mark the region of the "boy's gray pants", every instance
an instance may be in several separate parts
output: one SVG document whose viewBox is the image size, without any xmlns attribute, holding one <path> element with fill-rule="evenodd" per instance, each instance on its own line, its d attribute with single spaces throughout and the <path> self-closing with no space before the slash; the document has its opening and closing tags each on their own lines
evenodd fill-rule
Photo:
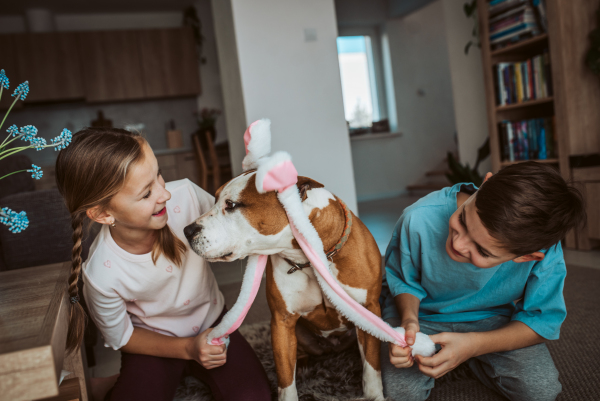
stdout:
<svg viewBox="0 0 600 401">
<path fill-rule="evenodd" d="M 558 380 L 558 373 L 546 345 L 542 343 L 536 345 L 511 351 L 486 354 L 470 359 L 466 362 L 477 378 L 486 386 L 502 394 L 510 400 L 527 401 L 532 400 L 539 401 L 554 400 L 563 388 Z M 387 343 L 381 342 L 381 367 L 384 395 L 396 401 L 426 400 L 429 396 L 436 380 L 422 374 L 415 363 L 409 368 L 396 368 L 390 363 Z M 497 316 L 473 322 L 450 323 L 419 321 L 421 332 L 429 335 L 444 332 L 456 332 L 460 333 L 489 331 L 500 328 L 510 322 L 510 318 L 505 316 Z M 386 321 L 393 327 L 400 327 L 400 320 L 392 318 Z"/>
</svg>

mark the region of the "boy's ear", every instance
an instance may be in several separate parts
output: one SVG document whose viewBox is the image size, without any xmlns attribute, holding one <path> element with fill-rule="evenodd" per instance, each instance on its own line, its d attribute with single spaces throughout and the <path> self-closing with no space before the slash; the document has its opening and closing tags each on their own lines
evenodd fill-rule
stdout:
<svg viewBox="0 0 600 401">
<path fill-rule="evenodd" d="M 484 182 L 483 180 L 484 184 L 493 174 L 490 172 L 486 173 L 486 174 L 484 178 Z"/>
<path fill-rule="evenodd" d="M 92 208 L 91 208 L 86 211 L 86 215 L 93 221 L 102 224 L 109 224 L 113 223 L 114 219 L 108 212 L 100 210 L 100 206 L 96 206 Z"/>
<path fill-rule="evenodd" d="M 532 261 L 540 261 L 544 259 L 545 255 L 544 253 L 540 252 L 536 252 L 529 254 L 518 257 L 512 260 L 516 263 L 520 263 Z"/>
</svg>

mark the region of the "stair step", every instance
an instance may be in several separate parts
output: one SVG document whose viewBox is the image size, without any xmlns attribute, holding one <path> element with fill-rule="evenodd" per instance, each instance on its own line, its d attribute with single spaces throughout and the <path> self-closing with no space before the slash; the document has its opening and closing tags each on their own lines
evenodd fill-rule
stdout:
<svg viewBox="0 0 600 401">
<path fill-rule="evenodd" d="M 429 176 L 444 176 L 449 173 L 450 173 L 450 171 L 444 170 L 431 170 L 433 171 L 429 171 L 424 175 Z"/>
</svg>

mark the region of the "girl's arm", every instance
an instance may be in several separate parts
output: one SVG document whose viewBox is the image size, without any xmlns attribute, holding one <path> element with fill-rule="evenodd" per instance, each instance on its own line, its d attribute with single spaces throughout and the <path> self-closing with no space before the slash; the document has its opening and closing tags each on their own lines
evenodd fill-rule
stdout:
<svg viewBox="0 0 600 401">
<path fill-rule="evenodd" d="M 207 343 L 207 335 L 212 329 L 207 330 L 194 337 L 176 337 L 168 336 L 138 327 L 134 327 L 133 333 L 126 345 L 119 350 L 133 354 L 139 354 L 170 358 L 174 358 L 188 360 L 195 360 L 204 367 L 209 369 L 223 365 L 226 361 L 226 349 L 225 345 L 214 346 Z"/>
</svg>

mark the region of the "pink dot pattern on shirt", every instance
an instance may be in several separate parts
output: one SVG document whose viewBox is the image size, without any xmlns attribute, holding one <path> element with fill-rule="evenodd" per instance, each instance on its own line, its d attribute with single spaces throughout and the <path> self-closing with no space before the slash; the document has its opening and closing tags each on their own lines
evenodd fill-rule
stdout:
<svg viewBox="0 0 600 401">
<path fill-rule="evenodd" d="M 214 298 L 213 302 L 216 306 L 217 302 L 217 300 L 218 299 Z"/>
<path fill-rule="evenodd" d="M 173 269 L 172 266 L 173 265 L 170 265 L 166 267 L 166 271 L 170 273 L 171 273 Z"/>
<path fill-rule="evenodd" d="M 185 305 L 189 305 L 190 301 L 189 299 L 185 301 L 184 304 Z"/>
<path fill-rule="evenodd" d="M 111 267 L 111 261 L 109 260 L 108 259 L 105 263 L 104 261 L 104 265 L 109 268 Z"/>
<path fill-rule="evenodd" d="M 178 206 L 174 206 L 176 207 L 172 210 L 176 213 L 180 213 L 181 211 L 180 207 Z"/>
<path fill-rule="evenodd" d="M 192 329 L 193 329 L 193 331 L 197 333 L 198 332 L 200 328 L 198 326 L 194 326 Z"/>
</svg>

